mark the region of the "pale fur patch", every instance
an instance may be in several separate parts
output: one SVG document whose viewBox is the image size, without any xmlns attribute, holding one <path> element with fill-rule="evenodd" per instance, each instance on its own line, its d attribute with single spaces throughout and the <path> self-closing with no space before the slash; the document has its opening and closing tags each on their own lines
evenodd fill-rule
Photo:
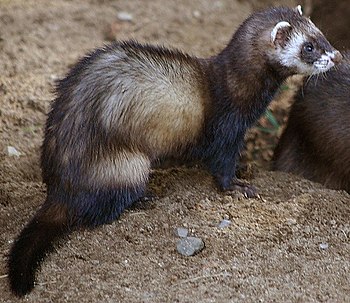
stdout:
<svg viewBox="0 0 350 303">
<path fill-rule="evenodd" d="M 302 16 L 303 14 L 301 5 L 298 5 L 296 8 L 300 15 Z"/>
<path fill-rule="evenodd" d="M 91 167 L 87 173 L 89 176 L 89 180 L 95 184 L 103 184 L 104 186 L 115 187 L 134 187 L 138 185 L 145 184 L 147 181 L 150 170 L 150 161 L 148 157 L 140 153 L 124 151 L 119 151 L 113 158 L 98 160 L 95 165 Z"/>
<path fill-rule="evenodd" d="M 300 52 L 302 44 L 307 41 L 307 37 L 303 33 L 299 32 L 294 32 L 291 37 L 287 44 L 279 53 L 279 59 L 281 64 L 287 67 L 297 68 L 298 72 L 304 74 L 312 74 L 314 70 L 312 66 L 301 61 L 300 56 Z"/>
<path fill-rule="evenodd" d="M 116 56 L 113 65 L 118 69 L 111 72 L 114 80 L 108 89 L 109 93 L 104 95 L 101 101 L 103 123 L 108 131 L 126 134 L 133 145 L 143 150 L 153 150 L 156 155 L 170 153 L 175 147 L 180 147 L 195 139 L 201 129 L 204 118 L 204 106 L 199 85 L 196 81 L 195 71 L 191 70 L 188 66 L 182 65 L 175 61 L 167 63 L 166 68 L 150 57 L 139 59 L 128 58 L 120 61 Z"/>
<path fill-rule="evenodd" d="M 283 28 L 286 28 L 291 27 L 290 23 L 289 23 L 285 21 L 280 21 L 282 22 L 277 23 L 271 32 L 271 42 L 273 43 L 275 41 L 277 33 L 279 32 L 277 31 Z"/>
</svg>

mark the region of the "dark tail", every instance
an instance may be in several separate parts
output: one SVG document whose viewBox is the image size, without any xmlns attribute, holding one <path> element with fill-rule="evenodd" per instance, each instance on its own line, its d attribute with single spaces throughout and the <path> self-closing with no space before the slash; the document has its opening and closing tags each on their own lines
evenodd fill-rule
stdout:
<svg viewBox="0 0 350 303">
<path fill-rule="evenodd" d="M 41 263 L 46 255 L 52 251 L 56 241 L 62 238 L 78 227 L 94 227 L 115 220 L 125 208 L 129 206 L 143 194 L 144 187 L 136 189 L 124 189 L 116 191 L 100 191 L 96 193 L 79 193 L 69 197 L 65 194 L 65 203 L 52 203 L 49 197 L 38 212 L 22 231 L 16 240 L 11 250 L 8 262 L 10 287 L 15 295 L 19 296 L 23 296 L 31 291 L 34 287 L 35 275 Z M 49 196 L 59 197 L 63 196 L 56 193 Z"/>
<path fill-rule="evenodd" d="M 45 204 L 38 212 L 22 231 L 12 247 L 10 254 L 8 266 L 9 266 L 9 279 L 11 288 L 14 293 L 19 296 L 23 296 L 31 291 L 34 287 L 35 273 L 45 255 L 53 250 L 53 246 L 54 242 L 68 233 L 70 228 L 68 224 L 67 215 L 67 208 L 63 205 L 49 205 Z"/>
</svg>

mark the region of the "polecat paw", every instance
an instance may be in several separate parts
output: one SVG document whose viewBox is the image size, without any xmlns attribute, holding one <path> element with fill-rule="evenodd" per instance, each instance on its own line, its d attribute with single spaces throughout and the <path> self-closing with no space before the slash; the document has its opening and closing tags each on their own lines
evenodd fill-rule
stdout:
<svg viewBox="0 0 350 303">
<path fill-rule="evenodd" d="M 225 189 L 225 192 L 233 191 L 237 191 L 241 193 L 247 198 L 258 198 L 259 196 L 258 191 L 254 186 L 239 180 L 234 180 L 229 188 Z"/>
</svg>

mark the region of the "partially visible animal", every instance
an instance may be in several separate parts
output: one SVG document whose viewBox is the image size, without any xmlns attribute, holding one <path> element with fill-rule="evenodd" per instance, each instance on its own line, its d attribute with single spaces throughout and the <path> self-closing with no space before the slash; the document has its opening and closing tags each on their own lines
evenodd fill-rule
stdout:
<svg viewBox="0 0 350 303">
<path fill-rule="evenodd" d="M 291 108 L 287 125 L 274 152 L 273 163 L 273 169 L 299 175 L 310 180 L 318 182 L 331 189 L 343 189 L 350 193 L 350 52 L 345 52 L 343 61 L 337 67 L 327 72 L 324 76 L 310 78 L 306 78 L 303 85 L 295 96 L 295 101 Z"/>
</svg>

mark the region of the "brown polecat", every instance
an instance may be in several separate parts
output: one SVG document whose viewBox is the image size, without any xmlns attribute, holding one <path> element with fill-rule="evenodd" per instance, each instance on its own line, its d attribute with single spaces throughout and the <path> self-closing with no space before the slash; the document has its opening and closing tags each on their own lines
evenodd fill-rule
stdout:
<svg viewBox="0 0 350 303">
<path fill-rule="evenodd" d="M 144 195 L 152 164 L 161 158 L 172 157 L 199 161 L 205 165 L 217 182 L 219 188 L 224 191 L 239 190 L 250 197 L 255 195 L 255 188 L 236 179 L 237 158 L 242 148 L 245 132 L 263 113 L 281 84 L 288 76 L 299 73 L 310 75 L 326 71 L 341 59 L 340 53 L 333 48 L 314 24 L 307 18 L 301 16 L 300 9 L 280 8 L 271 8 L 253 14 L 238 29 L 225 49 L 217 55 L 207 59 L 193 57 L 176 50 L 130 42 L 118 42 L 92 52 L 78 62 L 63 80 L 57 84 L 56 96 L 47 120 L 41 160 L 43 180 L 47 186 L 47 196 L 45 202 L 34 217 L 22 231 L 11 249 L 8 266 L 10 286 L 15 294 L 21 296 L 31 291 L 34 286 L 35 273 L 46 253 L 52 250 L 54 242 L 78 228 L 91 227 L 111 222 L 119 216 L 122 211 Z"/>
<path fill-rule="evenodd" d="M 346 52 L 342 63 L 335 69 L 330 70 L 325 77 L 306 79 L 295 97 L 295 101 L 291 108 L 287 126 L 275 150 L 273 160 L 273 169 L 293 173 L 323 184 L 327 187 L 334 189 L 343 189 L 350 193 L 350 77 L 350 52 Z"/>
</svg>

